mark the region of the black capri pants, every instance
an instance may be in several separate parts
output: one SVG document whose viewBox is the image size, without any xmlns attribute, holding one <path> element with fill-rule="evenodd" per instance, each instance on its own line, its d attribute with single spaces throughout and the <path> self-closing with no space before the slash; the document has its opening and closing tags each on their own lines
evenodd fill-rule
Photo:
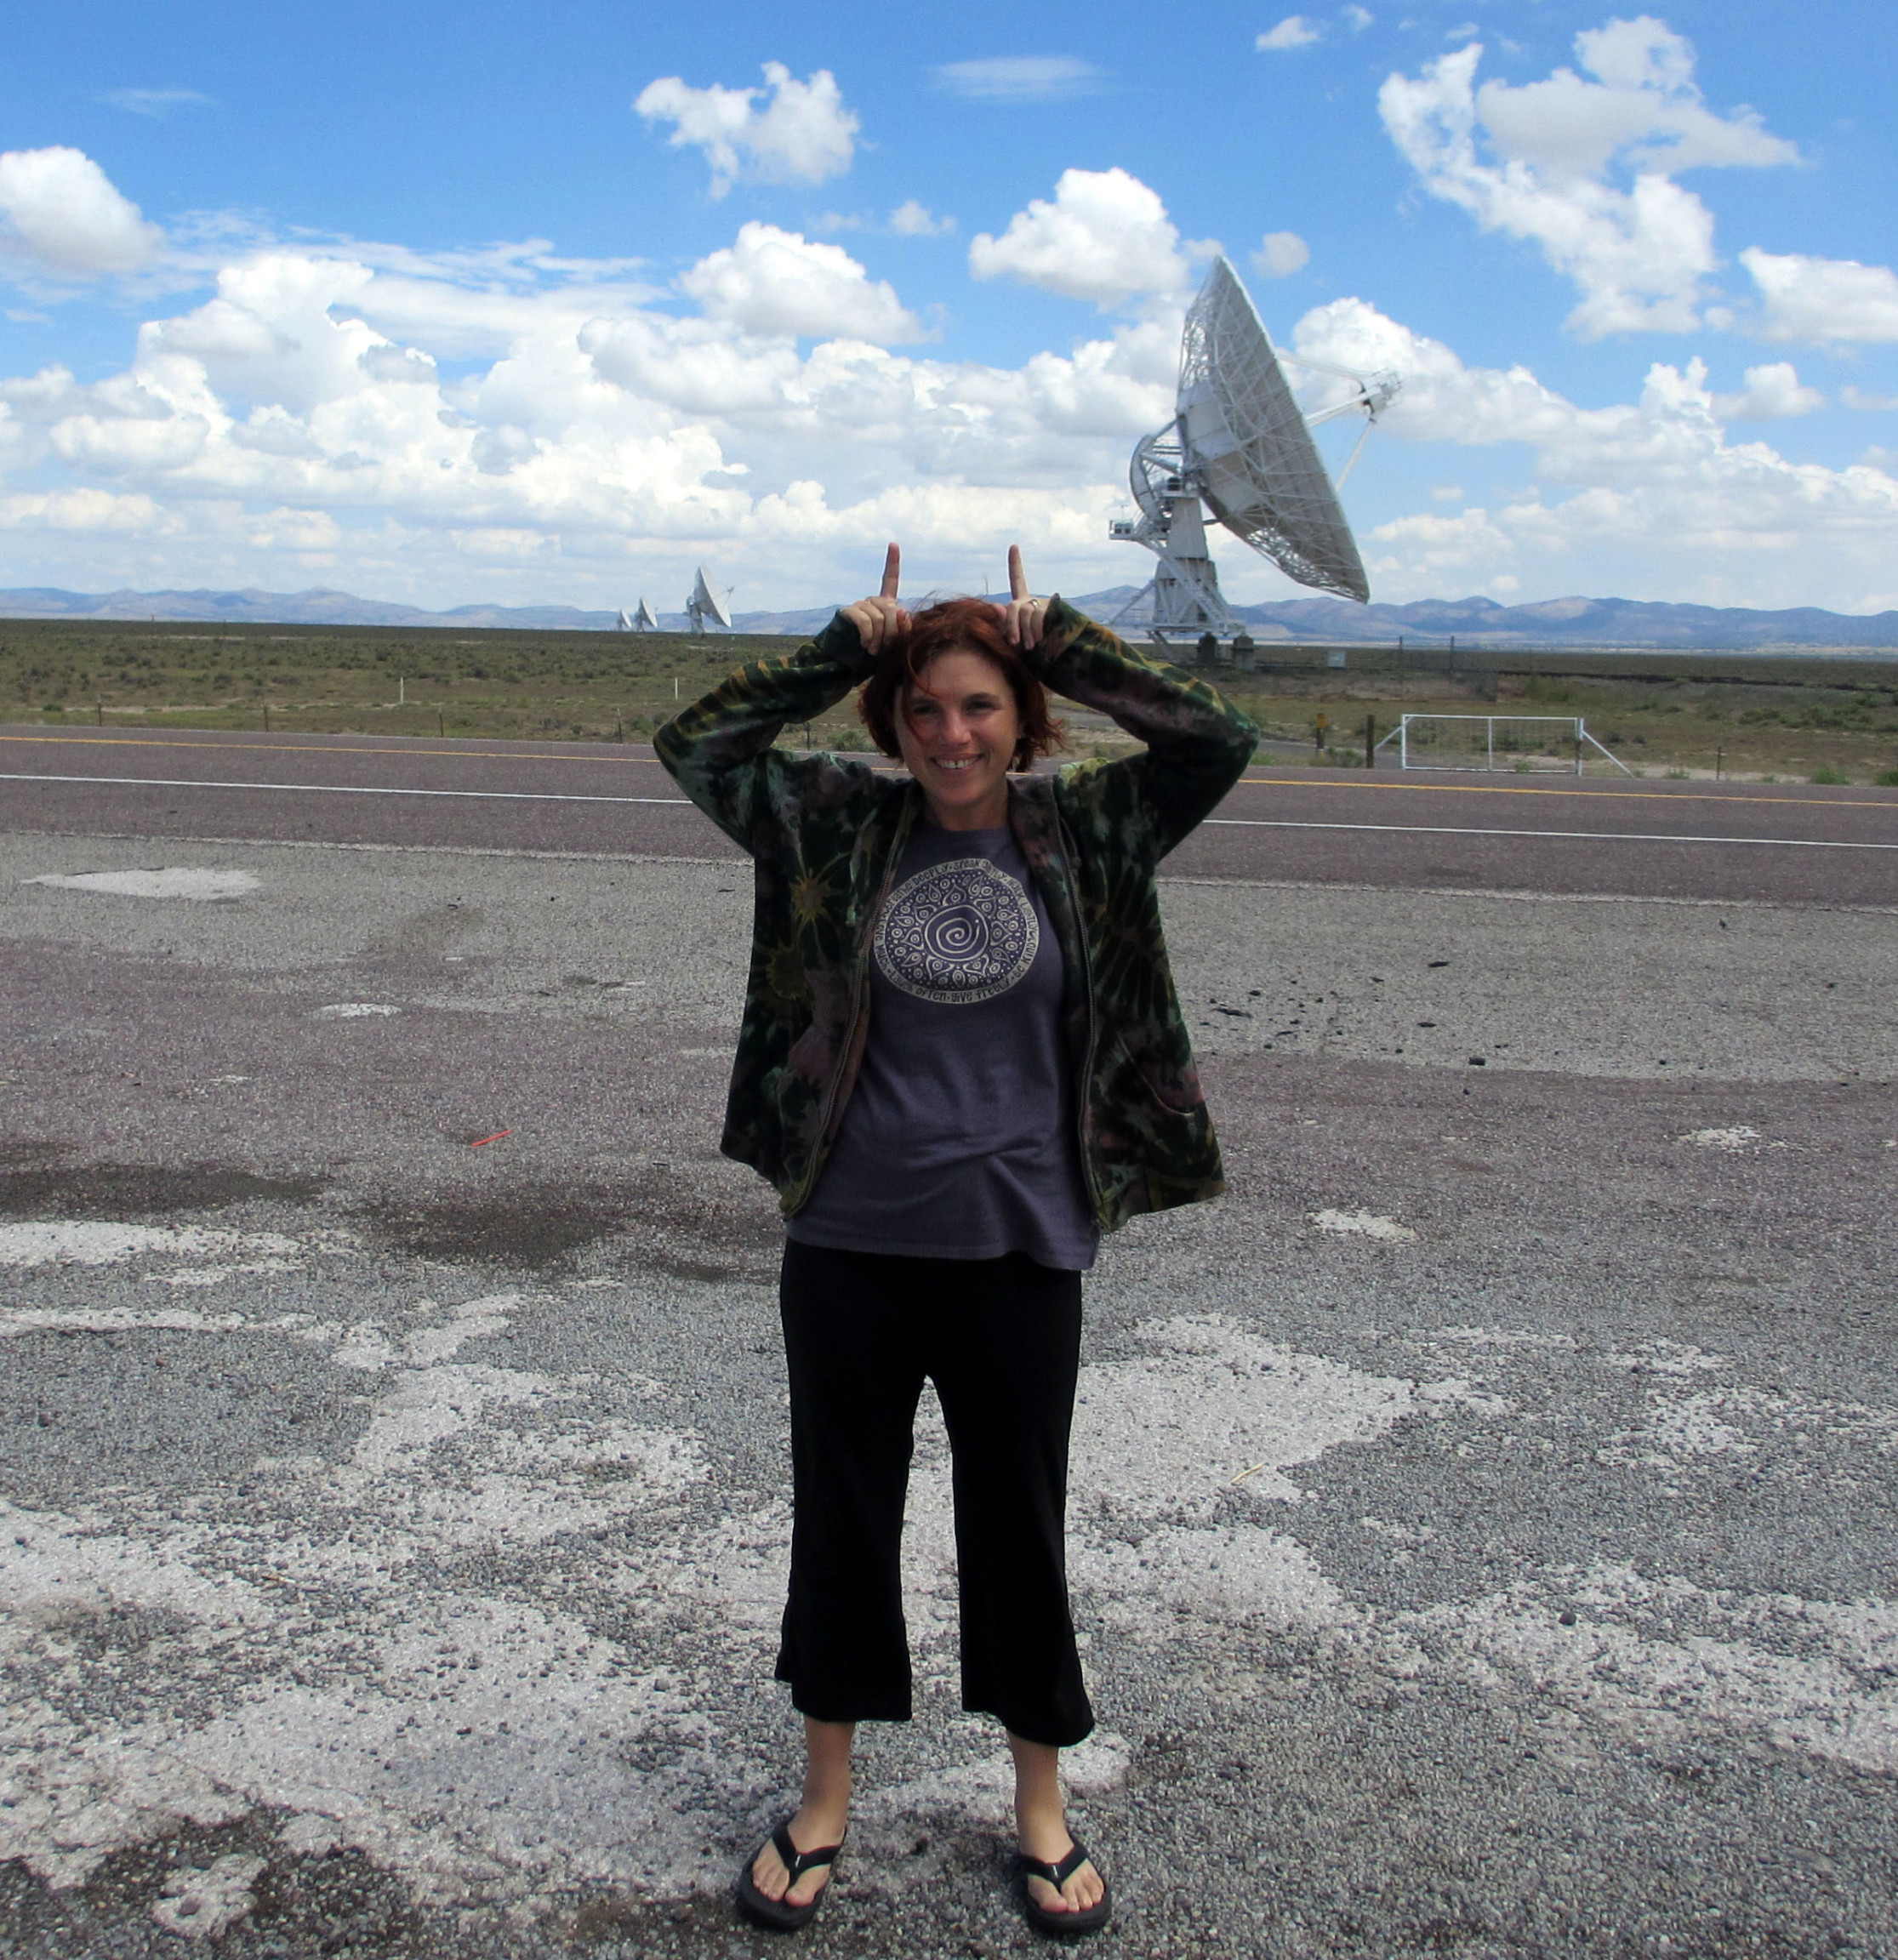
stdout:
<svg viewBox="0 0 1898 1960">
<path fill-rule="evenodd" d="M 1080 1274 L 1042 1267 L 1022 1253 L 978 1262 L 857 1253 L 790 1242 L 785 1247 L 780 1298 L 790 1391 L 794 1484 L 792 1565 L 777 1671 L 801 1712 L 824 1722 L 909 1719 L 911 1672 L 901 1598 L 899 1555 L 915 1411 L 925 1378 L 934 1382 L 952 1448 L 964 1709 L 994 1715 L 1023 1740 L 1063 1747 L 1083 1740 L 1094 1725 L 1077 1655 L 1067 1587 L 1064 1536 L 1068 1450 L 1078 1370 L 1081 1314 Z"/>
</svg>

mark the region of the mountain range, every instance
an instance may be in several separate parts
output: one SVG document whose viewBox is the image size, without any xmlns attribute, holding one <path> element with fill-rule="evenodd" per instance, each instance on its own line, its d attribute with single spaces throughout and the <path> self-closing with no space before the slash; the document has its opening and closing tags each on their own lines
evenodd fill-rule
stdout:
<svg viewBox="0 0 1898 1960">
<path fill-rule="evenodd" d="M 1578 596 L 1508 607 L 1484 597 L 1360 606 L 1337 599 L 1314 597 L 1234 607 L 1257 641 L 1389 645 L 1401 636 L 1419 645 L 1442 645 L 1451 637 L 1470 649 L 1549 646 L 1777 651 L 1898 647 L 1898 611 L 1852 616 L 1810 607 L 1773 611 Z M 472 604 L 439 612 L 319 588 L 288 595 L 249 589 L 83 594 L 54 588 L 0 589 L 0 618 L 200 621 L 235 624 L 285 624 L 608 631 L 616 625 L 616 612 L 558 606 L 514 607 Z M 732 623 L 740 632 L 807 635 L 822 627 L 835 608 L 828 606 L 793 611 L 739 612 Z M 1074 602 L 1097 617 L 1110 617 L 1137 590 L 1125 586 L 1076 595 Z M 663 630 L 684 631 L 687 619 L 681 613 L 659 615 Z"/>
</svg>

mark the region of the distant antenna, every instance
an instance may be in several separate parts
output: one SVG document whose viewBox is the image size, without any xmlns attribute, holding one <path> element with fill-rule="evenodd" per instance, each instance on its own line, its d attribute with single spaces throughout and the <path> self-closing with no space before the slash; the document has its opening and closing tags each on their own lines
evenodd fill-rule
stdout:
<svg viewBox="0 0 1898 1960">
<path fill-rule="evenodd" d="M 709 630 L 707 621 L 714 622 L 720 628 L 730 630 L 731 620 L 724 605 L 715 593 L 704 567 L 702 564 L 698 568 L 693 589 L 684 607 L 693 634 L 703 634 Z"/>
<path fill-rule="evenodd" d="M 642 595 L 640 600 L 637 612 L 633 616 L 632 627 L 634 630 L 643 632 L 658 630 L 658 622 L 647 601 Z"/>
<path fill-rule="evenodd" d="M 634 630 L 632 619 L 624 609 L 621 608 L 618 612 L 614 630 L 620 631 L 630 631 Z"/>
<path fill-rule="evenodd" d="M 1370 590 L 1359 554 L 1309 430 L 1315 424 L 1354 410 L 1365 414 L 1365 433 L 1399 390 L 1401 379 L 1392 373 L 1363 376 L 1315 362 L 1302 362 L 1352 382 L 1349 398 L 1308 419 L 1297 406 L 1252 302 L 1228 260 L 1217 258 L 1185 320 L 1175 421 L 1135 445 L 1129 481 L 1141 516 L 1110 523 L 1110 538 L 1143 544 L 1160 559 L 1154 578 L 1117 614 L 1114 624 L 1141 618 L 1155 629 L 1235 633 L 1242 624 L 1222 595 L 1205 538 L 1204 510 L 1297 582 L 1365 602 Z M 1355 448 L 1339 481 L 1357 460 Z"/>
</svg>

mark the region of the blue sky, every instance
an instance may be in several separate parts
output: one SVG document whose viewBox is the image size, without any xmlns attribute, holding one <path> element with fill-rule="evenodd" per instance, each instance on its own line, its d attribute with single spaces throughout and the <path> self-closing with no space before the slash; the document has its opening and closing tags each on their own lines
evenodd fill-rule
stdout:
<svg viewBox="0 0 1898 1960">
<path fill-rule="evenodd" d="M 1107 541 L 1133 439 L 1168 419 L 1182 309 L 1216 248 L 1233 259 L 1282 345 L 1349 367 L 1396 368 L 1406 385 L 1348 484 L 1346 501 L 1380 597 L 1607 595 L 1868 610 L 1898 605 L 1898 171 L 1880 87 L 1895 64 L 1891 12 L 1868 5 L 1689 4 L 1646 13 L 1530 0 L 1311 9 L 1137 5 L 651 8 L 81 4 L 15 20 L 0 108 L 0 584 L 335 586 L 420 603 L 677 604 L 702 558 L 750 609 L 854 595 L 896 535 L 919 587 L 980 588 L 1018 536 L 1040 587 L 1084 590 L 1143 578 L 1143 555 Z M 1250 601 L 1297 590 L 1234 540 L 1217 548 L 1228 591 Z"/>
</svg>

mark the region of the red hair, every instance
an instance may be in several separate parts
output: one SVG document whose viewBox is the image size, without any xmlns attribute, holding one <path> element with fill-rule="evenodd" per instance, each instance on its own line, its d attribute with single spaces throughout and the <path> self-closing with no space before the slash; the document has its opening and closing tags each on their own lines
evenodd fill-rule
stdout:
<svg viewBox="0 0 1898 1960">
<path fill-rule="evenodd" d="M 891 758 L 901 758 L 895 718 L 907 710 L 909 689 L 922 687 L 928 665 L 939 656 L 957 652 L 972 652 L 995 665 L 1008 685 L 1017 710 L 1019 732 L 1011 768 L 1023 771 L 1037 758 L 1064 745 L 1063 729 L 1050 715 L 1050 690 L 1031 670 L 1002 630 L 1002 614 L 994 603 L 972 597 L 939 601 L 913 614 L 908 630 L 892 641 L 858 694 L 858 712 L 877 748 Z"/>
</svg>

